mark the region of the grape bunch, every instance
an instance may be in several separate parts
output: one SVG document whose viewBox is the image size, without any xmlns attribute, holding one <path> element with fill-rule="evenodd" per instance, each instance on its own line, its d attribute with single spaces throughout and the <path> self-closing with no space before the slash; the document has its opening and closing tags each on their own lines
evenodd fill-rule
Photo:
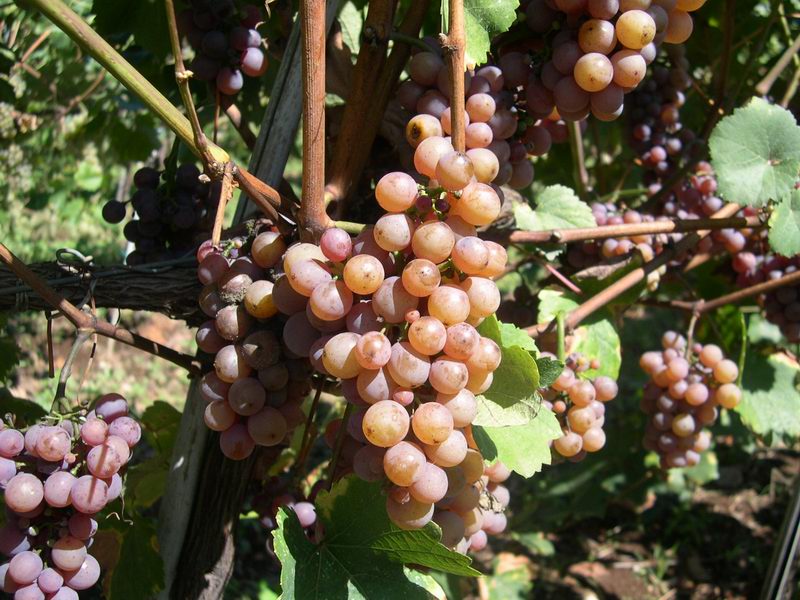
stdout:
<svg viewBox="0 0 800 600">
<path fill-rule="evenodd" d="M 0 589 L 18 600 L 40 599 L 69 600 L 78 598 L 77 592 L 91 587 L 99 580 L 100 566 L 88 550 L 98 529 L 97 514 L 121 495 L 123 485 L 122 472 L 142 434 L 139 423 L 128 415 L 128 404 L 122 396 L 112 393 L 100 397 L 92 410 L 80 424 L 76 421 L 62 421 L 56 425 L 34 424 L 24 432 L 11 428 L 0 429 L 0 486 L 7 511 L 6 525 L 0 530 L 0 552 L 11 559 L 0 566 Z"/>
<path fill-rule="evenodd" d="M 198 278 L 204 286 L 199 297 L 199 307 L 210 318 L 198 328 L 196 339 L 199 349 L 213 357 L 213 369 L 201 378 L 200 391 L 207 404 L 204 415 L 205 424 L 212 430 L 220 433 L 219 442 L 223 454 L 234 461 L 249 457 L 256 445 L 268 447 L 280 444 L 290 431 L 306 419 L 300 405 L 310 389 L 310 368 L 307 356 L 297 352 L 291 328 L 284 332 L 284 320 L 276 317 L 279 310 L 291 311 L 299 304 L 297 295 L 283 277 L 274 283 L 269 273 L 280 261 L 286 247 L 280 234 L 267 230 L 259 233 L 250 241 L 240 238 L 229 241 L 221 247 L 213 247 L 209 240 L 198 248 Z"/>
<path fill-rule="evenodd" d="M 550 149 L 553 139 L 550 128 L 537 118 L 532 120 L 525 115 L 500 66 L 486 65 L 465 74 L 465 112 L 464 116 L 467 154 L 479 168 L 475 174 L 478 181 L 520 189 L 528 187 L 534 179 L 534 168 L 528 157 L 543 155 Z M 448 70 L 438 52 L 433 49 L 425 52 L 418 52 L 412 57 L 408 67 L 410 77 L 399 86 L 398 97 L 401 105 L 413 115 L 406 125 L 406 139 L 412 148 L 416 148 L 425 140 L 432 137 L 441 138 L 451 134 L 451 115 Z M 564 132 L 561 142 L 567 140 Z"/>
<path fill-rule="evenodd" d="M 619 385 L 609 376 L 598 376 L 592 379 L 580 375 L 590 369 L 599 369 L 600 363 L 596 360 L 590 360 L 577 352 L 568 357 L 563 371 L 550 387 L 542 390 L 544 405 L 554 411 L 562 428 L 563 435 L 554 441 L 553 448 L 559 455 L 574 461 L 582 460 L 588 453 L 597 452 L 605 446 L 606 438 L 603 427 L 605 421 L 606 403 L 617 397 Z"/>
<path fill-rule="evenodd" d="M 506 74 L 513 73 L 514 77 L 525 90 L 528 112 L 541 115 L 548 115 L 554 106 L 563 119 L 581 121 L 591 112 L 599 120 L 610 121 L 619 117 L 623 110 L 625 94 L 639 85 L 646 75 L 647 66 L 655 60 L 661 43 L 681 44 L 690 36 L 693 26 L 689 12 L 699 9 L 705 0 L 597 0 L 532 0 L 524 6 L 526 26 L 537 35 L 546 36 L 545 46 L 549 53 L 546 61 L 532 60 L 528 54 L 513 50 L 504 55 L 500 62 Z"/>
<path fill-rule="evenodd" d="M 196 53 L 190 67 L 195 79 L 208 82 L 223 95 L 232 96 L 238 93 L 244 85 L 244 76 L 261 77 L 269 65 L 262 47 L 263 43 L 261 35 L 256 28 L 262 20 L 262 10 L 255 5 L 244 5 L 239 8 L 233 0 L 191 0 L 191 7 L 178 14 L 178 27 Z"/>
<path fill-rule="evenodd" d="M 648 351 L 641 356 L 639 365 L 650 378 L 644 389 L 640 407 L 648 418 L 643 444 L 645 448 L 659 453 L 662 468 L 694 466 L 699 462 L 701 453 L 709 447 L 711 440 L 710 432 L 702 428 L 711 426 L 717 419 L 719 407 L 734 409 L 740 401 L 742 393 L 736 382 L 739 370 L 735 362 L 725 358 L 722 350 L 714 344 L 693 344 L 692 353 L 687 353 L 687 340 L 675 331 L 667 331 L 662 337 L 663 351 Z"/>
<path fill-rule="evenodd" d="M 161 182 L 169 173 L 160 174 L 155 168 L 143 167 L 134 173 L 133 182 L 136 190 L 127 203 L 110 200 L 103 206 L 102 213 L 105 221 L 116 225 L 125 219 L 127 212 L 126 204 L 131 203 L 136 217 L 126 223 L 123 229 L 124 237 L 136 247 L 127 257 L 126 262 L 132 266 L 147 263 L 173 259 L 194 251 L 198 244 L 198 235 L 202 240 L 212 228 L 219 199 L 219 185 L 200 181 L 200 171 L 194 164 L 188 163 L 177 167 L 172 176 Z"/>
</svg>

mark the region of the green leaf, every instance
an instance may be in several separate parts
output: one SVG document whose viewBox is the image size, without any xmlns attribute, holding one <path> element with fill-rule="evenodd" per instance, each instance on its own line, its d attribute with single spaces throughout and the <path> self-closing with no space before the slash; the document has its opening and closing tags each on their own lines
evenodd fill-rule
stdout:
<svg viewBox="0 0 800 600">
<path fill-rule="evenodd" d="M 746 361 L 742 383 L 743 393 L 742 401 L 736 409 L 745 425 L 755 433 L 762 436 L 788 437 L 795 438 L 800 436 L 800 395 L 797 388 L 797 379 L 800 374 L 800 365 L 790 357 L 782 353 L 766 355 L 750 351 Z"/>
<path fill-rule="evenodd" d="M 89 192 L 94 192 L 100 189 L 103 179 L 102 169 L 97 161 L 88 159 L 80 162 L 75 173 L 75 181 L 78 187 L 83 190 Z"/>
<path fill-rule="evenodd" d="M 163 562 L 159 553 L 155 527 L 150 519 L 137 519 L 133 524 L 122 530 L 122 546 L 120 551 L 119 560 L 110 574 L 111 578 L 109 600 L 139 600 L 143 598 L 154 598 L 163 587 L 164 579 Z"/>
<path fill-rule="evenodd" d="M 617 329 L 609 317 L 607 311 L 599 311 L 583 322 L 574 332 L 572 343 L 567 352 L 579 352 L 590 359 L 597 359 L 600 363 L 600 368 L 596 370 L 588 370 L 581 374 L 584 377 L 593 378 L 599 375 L 605 375 L 617 379 L 621 363 L 621 344 Z M 539 307 L 538 322 L 544 322 L 554 320 L 559 311 L 567 313 L 577 307 L 578 303 L 573 296 L 557 289 L 542 289 L 539 294 Z"/>
<path fill-rule="evenodd" d="M 555 414 L 544 406 L 539 406 L 535 416 L 526 424 L 514 426 L 500 427 L 473 426 L 473 435 L 478 446 L 485 459 L 491 461 L 499 459 L 510 469 L 525 477 L 530 477 L 541 469 L 544 464 L 551 464 L 550 441 L 556 439 L 563 434 Z"/>
<path fill-rule="evenodd" d="M 168 464 L 161 457 L 156 456 L 129 468 L 125 480 L 125 502 L 137 508 L 147 508 L 151 506 L 163 495 L 166 485 L 169 471 Z"/>
<path fill-rule="evenodd" d="M 338 19 L 341 29 L 343 42 L 348 46 L 354 58 L 359 53 L 361 40 L 361 35 L 366 14 L 366 6 L 357 7 L 354 2 L 348 1 L 342 7 L 339 13 Z"/>
<path fill-rule="evenodd" d="M 774 344 L 780 343 L 783 337 L 779 327 L 775 324 L 771 323 L 759 314 L 752 314 L 748 322 L 747 334 L 748 340 L 750 344 L 755 344 L 764 342 Z"/>
<path fill-rule="evenodd" d="M 475 576 L 480 574 L 470 567 L 470 559 L 444 547 L 439 542 L 441 531 L 433 523 L 418 531 L 403 531 L 391 524 L 385 510 L 385 498 L 378 483 L 368 483 L 351 476 L 339 481 L 331 492 L 321 492 L 316 501 L 317 512 L 326 535 L 318 545 L 309 541 L 293 512 L 280 509 L 277 518 L 278 528 L 274 531 L 275 551 L 282 564 L 281 581 L 283 599 L 317 599 L 334 600 L 350 598 L 379 599 L 427 599 L 429 594 L 424 589 L 408 580 L 404 573 L 402 563 L 411 563 L 457 574 Z"/>
<path fill-rule="evenodd" d="M 519 0 L 464 0 L 464 11 L 467 63 L 483 64 L 487 61 L 487 57 L 490 50 L 490 42 L 493 37 L 508 30 L 516 19 L 516 10 L 519 5 Z M 447 2 L 443 2 L 443 15 L 447 15 L 446 8 Z"/>
<path fill-rule="evenodd" d="M 578 198 L 574 191 L 567 187 L 560 185 L 551 185 L 541 191 L 535 199 L 536 208 L 532 209 L 528 204 L 518 204 L 514 206 L 514 214 L 518 229 L 533 231 L 587 227 L 595 227 L 597 224 L 590 207 Z"/>
<path fill-rule="evenodd" d="M 521 544 L 532 554 L 539 556 L 553 556 L 555 553 L 555 545 L 540 532 L 533 532 L 525 533 L 511 532 L 511 539 Z"/>
<path fill-rule="evenodd" d="M 170 458 L 180 423 L 181 413 L 172 406 L 166 402 L 158 400 L 148 407 L 143 414 L 141 420 L 145 433 L 151 446 L 155 448 L 161 457 L 168 460 Z"/>
<path fill-rule="evenodd" d="M 539 373 L 539 388 L 545 388 L 549 387 L 560 375 L 564 367 L 564 363 L 549 357 L 536 357 L 537 368 Z"/>
<path fill-rule="evenodd" d="M 480 395 L 476 397 L 478 408 L 477 412 L 472 424 L 481 426 L 500 427 L 526 425 L 537 414 L 540 404 L 534 401 L 530 401 L 524 399 L 509 406 L 505 407 L 488 400 L 484 396 Z"/>
<path fill-rule="evenodd" d="M 489 593 L 488 600 L 525 600 L 531 597 L 531 593 L 533 588 L 532 574 L 527 566 L 523 565 L 515 568 L 500 568 L 502 563 L 500 558 L 496 558 L 494 562 L 493 575 L 487 577 L 487 586 Z"/>
<path fill-rule="evenodd" d="M 493 315 L 482 322 L 478 328 L 480 334 L 495 341 L 501 347 L 502 357 L 501 364 L 494 373 L 492 385 L 484 394 L 485 399 L 495 403 L 501 407 L 508 407 L 523 399 L 530 399 L 534 397 L 539 387 L 539 376 L 536 362 L 528 349 L 524 348 L 519 344 L 524 344 L 527 348 L 531 347 L 527 334 L 512 325 L 502 324 Z"/>
<path fill-rule="evenodd" d="M 755 97 L 746 105 L 720 121 L 710 136 L 709 143 L 713 167 L 716 174 L 720 193 L 727 201 L 746 206 L 762 206 L 771 200 L 780 200 L 792 190 L 797 178 L 800 167 L 800 131 L 791 112 Z"/>
<path fill-rule="evenodd" d="M 6 319 L 5 315 L 0 314 L 0 383 L 5 383 L 18 363 L 20 358 L 19 350 L 13 337 L 6 331 Z"/>
<path fill-rule="evenodd" d="M 769 243 L 771 248 L 780 255 L 791 257 L 800 253 L 800 190 L 795 189 L 788 195 L 781 199 L 770 216 L 769 223 Z"/>
</svg>

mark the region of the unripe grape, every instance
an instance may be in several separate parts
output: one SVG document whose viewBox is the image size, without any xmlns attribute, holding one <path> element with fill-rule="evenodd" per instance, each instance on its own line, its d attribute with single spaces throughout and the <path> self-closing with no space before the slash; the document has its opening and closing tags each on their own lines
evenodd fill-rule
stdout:
<svg viewBox="0 0 800 600">
<path fill-rule="evenodd" d="M 441 277 L 439 269 L 436 264 L 426 259 L 418 258 L 409 262 L 404 269 L 402 275 L 402 280 L 403 286 L 410 294 L 420 297 L 425 297 L 430 295 L 433 291 L 437 289 L 441 281 Z"/>
<path fill-rule="evenodd" d="M 409 426 L 409 417 L 404 407 L 392 400 L 383 400 L 374 404 L 366 411 L 363 421 L 363 432 L 370 443 L 376 446 L 387 448 L 391 447 L 403 440 L 408 432 Z"/>
<path fill-rule="evenodd" d="M 383 469 L 388 479 L 397 486 L 408 487 L 418 480 L 423 473 L 423 469 L 427 461 L 424 453 L 416 444 L 405 441 L 401 441 L 387 449 L 383 457 Z"/>
</svg>

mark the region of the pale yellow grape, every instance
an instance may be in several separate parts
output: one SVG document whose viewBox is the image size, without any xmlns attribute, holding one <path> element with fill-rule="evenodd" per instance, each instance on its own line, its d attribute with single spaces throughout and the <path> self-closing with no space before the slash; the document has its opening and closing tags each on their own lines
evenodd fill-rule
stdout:
<svg viewBox="0 0 800 600">
<path fill-rule="evenodd" d="M 480 335 L 474 327 L 466 323 L 460 323 L 450 326 L 447 330 L 447 335 L 444 350 L 445 354 L 452 358 L 460 360 L 467 360 L 477 348 L 480 340 Z"/>
<path fill-rule="evenodd" d="M 591 407 L 573 407 L 568 410 L 567 417 L 571 429 L 578 433 L 583 433 L 590 429 L 595 423 L 597 419 L 595 412 Z"/>
<path fill-rule="evenodd" d="M 454 429 L 449 437 L 441 443 L 429 445 L 423 445 L 424 452 L 428 459 L 435 464 L 442 467 L 453 467 L 462 463 L 467 455 L 468 448 L 466 439 L 461 431 Z"/>
<path fill-rule="evenodd" d="M 723 352 L 719 346 L 711 344 L 706 344 L 699 353 L 700 362 L 707 367 L 712 368 L 724 358 Z"/>
<path fill-rule="evenodd" d="M 329 340 L 325 345 L 323 350 L 322 359 L 323 364 L 328 372 L 335 377 L 344 379 L 348 379 L 356 377 L 362 369 L 356 358 L 355 348 L 360 336 L 351 332 L 344 332 L 336 335 Z"/>
<path fill-rule="evenodd" d="M 734 409 L 739 403 L 742 396 L 741 389 L 736 385 L 732 383 L 726 383 L 716 390 L 714 398 L 718 404 L 727 409 Z"/>
<path fill-rule="evenodd" d="M 457 269 L 468 275 L 475 275 L 487 268 L 489 264 L 490 252 L 489 248 L 482 239 L 476 236 L 471 236 L 460 239 L 455 245 L 452 252 L 452 260 Z"/>
<path fill-rule="evenodd" d="M 669 17 L 664 40 L 666 43 L 677 44 L 681 44 L 688 40 L 692 33 L 693 29 L 693 21 L 691 16 L 686 11 L 675 9 L 668 13 Z"/>
<path fill-rule="evenodd" d="M 435 402 L 428 402 L 419 406 L 415 411 L 411 419 L 411 425 L 415 435 L 424 444 L 435 444 L 443 442 L 450 436 L 454 429 L 452 414 L 442 405 Z"/>
<path fill-rule="evenodd" d="M 611 63 L 613 66 L 613 79 L 616 84 L 623 88 L 631 88 L 637 86 L 642 80 L 646 74 L 646 62 L 641 54 L 633 50 L 620 50 L 611 56 Z"/>
<path fill-rule="evenodd" d="M 413 348 L 422 354 L 430 356 L 441 352 L 446 343 L 447 335 L 447 331 L 443 323 L 434 317 L 428 316 L 424 316 L 411 324 L 408 330 L 408 339 Z"/>
<path fill-rule="evenodd" d="M 399 277 L 394 276 L 385 279 L 372 298 L 372 307 L 376 315 L 383 318 L 387 323 L 402 323 L 405 319 L 405 315 L 410 311 L 417 309 L 419 302 L 419 298 L 409 293 L 403 286 L 402 281 Z"/>
<path fill-rule="evenodd" d="M 737 364 L 728 359 L 724 359 L 716 364 L 713 369 L 713 374 L 716 381 L 722 384 L 733 383 L 737 378 L 739 373 Z"/>
<path fill-rule="evenodd" d="M 469 375 L 467 367 L 463 362 L 447 357 L 439 357 L 431 363 L 429 377 L 429 383 L 438 393 L 453 394 L 465 388 L 468 381 Z"/>
<path fill-rule="evenodd" d="M 455 237 L 451 229 L 446 223 L 438 221 L 426 222 L 416 229 L 413 235 L 411 244 L 413 253 L 417 258 L 425 259 L 437 264 L 446 260 L 450 255 L 455 243 Z"/>
<path fill-rule="evenodd" d="M 603 54 L 599 52 L 592 52 L 582 56 L 576 63 L 573 72 L 573 76 L 580 87 L 586 91 L 591 92 L 598 92 L 606 88 L 612 80 L 614 76 L 614 69 L 609 59 Z"/>
<path fill-rule="evenodd" d="M 427 461 L 425 453 L 416 444 L 406 441 L 400 441 L 385 452 L 383 459 L 383 469 L 388 479 L 397 486 L 407 487 L 418 480 Z"/>
<path fill-rule="evenodd" d="M 683 438 L 692 435 L 696 430 L 697 426 L 694 417 L 690 414 L 683 413 L 675 416 L 672 422 L 672 432 L 677 436 Z"/>
<path fill-rule="evenodd" d="M 438 287 L 428 298 L 428 309 L 430 316 L 437 318 L 445 325 L 451 325 L 465 321 L 470 313 L 470 304 L 468 295 L 464 290 L 451 284 Z"/>
<path fill-rule="evenodd" d="M 485 337 L 481 337 L 476 349 L 466 362 L 468 368 L 472 371 L 473 369 L 494 372 L 499 366 L 501 361 L 502 355 L 500 348 L 497 343 L 490 339 Z"/>
<path fill-rule="evenodd" d="M 451 142 L 443 137 L 433 136 L 422 141 L 415 150 L 414 157 L 414 166 L 417 172 L 430 178 L 435 178 L 436 167 L 441 156 L 453 150 Z"/>
<path fill-rule="evenodd" d="M 609 21 L 600 19 L 590 19 L 581 26 L 578 36 L 578 42 L 581 49 L 584 53 L 597 52 L 607 55 L 613 50 L 617 42 L 615 28 L 613 24 Z"/>
<path fill-rule="evenodd" d="M 343 279 L 348 288 L 354 293 L 362 295 L 368 295 L 373 293 L 380 287 L 384 280 L 384 269 L 380 261 L 371 255 L 361 254 L 354 257 L 347 261 L 343 273 Z"/>
<path fill-rule="evenodd" d="M 477 401 L 474 394 L 467 389 L 463 389 L 453 394 L 448 394 L 438 393 L 435 400 L 447 408 L 453 417 L 454 426 L 458 428 L 466 427 L 472 423 L 477 413 Z"/>
<path fill-rule="evenodd" d="M 415 148 L 423 141 L 428 138 L 436 136 L 439 137 L 443 136 L 443 126 L 441 121 L 432 115 L 426 114 L 418 114 L 411 119 L 406 126 L 405 133 L 406 139 L 411 146 Z M 386 210 L 399 210 L 397 209 L 390 209 L 386 208 Z"/>
<path fill-rule="evenodd" d="M 466 293 L 468 297 L 470 306 L 470 316 L 481 317 L 487 317 L 495 313 L 499 307 L 500 303 L 500 294 L 496 284 L 491 280 L 486 278 L 471 276 L 461 283 L 461 287 Z"/>
<path fill-rule="evenodd" d="M 359 396 L 366 402 L 370 404 L 374 404 L 380 401 L 391 399 L 395 390 L 398 386 L 389 373 L 387 368 L 382 368 L 373 370 L 366 369 L 361 371 L 357 376 L 356 385 Z"/>
<path fill-rule="evenodd" d="M 582 439 L 583 449 L 587 452 L 594 452 L 598 451 L 604 447 L 606 440 L 606 436 L 601 427 L 592 427 L 583 434 Z"/>
<path fill-rule="evenodd" d="M 244 300 L 245 307 L 248 313 L 258 319 L 266 319 L 275 315 L 278 311 L 273 298 L 272 291 L 274 286 L 272 282 L 265 280 L 260 280 L 252 283 L 247 289 Z"/>
<path fill-rule="evenodd" d="M 375 190 L 376 198 L 380 206 L 388 212 L 402 212 L 413 206 L 416 200 L 418 190 L 416 181 L 412 177 L 406 173 L 400 172 L 392 172 L 383 176 L 378 182 Z M 438 125 L 438 121 L 429 115 L 419 115 L 414 118 L 427 117 L 433 119 Z"/>
<path fill-rule="evenodd" d="M 455 241 L 457 241 L 463 237 L 472 236 L 476 236 L 476 228 L 459 216 L 453 215 L 452 210 L 445 222 L 449 227 L 454 236 Z"/>
<path fill-rule="evenodd" d="M 484 471 L 484 463 L 482 455 L 478 450 L 472 449 L 468 449 L 464 460 L 460 463 L 459 468 L 463 475 L 465 482 L 469 484 L 477 483 L 483 475 Z"/>
<path fill-rule="evenodd" d="M 399 503 L 391 498 L 387 498 L 386 505 L 387 514 L 392 522 L 398 527 L 405 530 L 412 530 L 421 529 L 431 521 L 434 511 L 434 505 L 430 503 L 421 502 L 413 498 L 408 499 L 405 503 Z"/>
<path fill-rule="evenodd" d="M 387 365 L 391 377 L 402 387 L 411 389 L 421 386 L 427 381 L 430 371 L 430 362 L 428 357 L 414 349 L 412 345 L 408 342 L 396 342 L 392 347 L 391 357 Z"/>
<path fill-rule="evenodd" d="M 582 436 L 574 432 L 567 432 L 565 431 L 563 436 L 555 440 L 553 445 L 556 451 L 561 455 L 567 458 L 577 455 L 582 450 L 583 441 Z"/>
<path fill-rule="evenodd" d="M 683 11 L 690 12 L 696 11 L 700 8 L 705 4 L 706 0 L 677 0 L 676 8 Z"/>
<path fill-rule="evenodd" d="M 436 465 L 426 462 L 422 469 L 420 477 L 410 486 L 409 491 L 412 497 L 418 501 L 435 503 L 441 500 L 447 492 L 448 482 L 447 476 L 443 469 Z"/>
<path fill-rule="evenodd" d="M 389 400 L 383 400 L 371 405 L 364 415 L 362 426 L 363 432 L 368 441 L 373 445 L 386 448 L 393 446 L 403 440 L 409 431 L 409 417 L 406 409 L 396 402 Z"/>
<path fill-rule="evenodd" d="M 643 10 L 631 10 L 621 14 L 617 20 L 615 27 L 617 38 L 621 44 L 630 49 L 639 50 L 651 42 L 655 36 L 656 30 L 655 23 L 652 17 Z"/>
<path fill-rule="evenodd" d="M 280 258 L 286 250 L 286 245 L 281 235 L 276 232 L 267 231 L 259 234 L 253 241 L 251 248 L 251 255 L 254 261 L 259 267 L 266 268 L 273 268 L 280 260 Z"/>
<path fill-rule="evenodd" d="M 441 156 L 435 170 L 435 178 L 442 187 L 449 191 L 456 191 L 461 190 L 469 183 L 473 176 L 474 172 L 474 168 L 472 162 L 466 154 L 461 152 L 453 151 Z"/>
<path fill-rule="evenodd" d="M 418 258 L 409 262 L 405 267 L 402 274 L 402 279 L 403 287 L 411 294 L 418 297 L 427 297 L 438 287 L 441 281 L 441 277 L 439 269 L 435 263 L 426 259 Z"/>
<path fill-rule="evenodd" d="M 468 149 L 466 153 L 472 162 L 474 175 L 478 182 L 488 184 L 492 182 L 498 175 L 500 168 L 500 164 L 498 158 L 492 151 L 487 148 L 479 147 Z"/>
<path fill-rule="evenodd" d="M 469 368 L 469 379 L 465 388 L 474 394 L 481 394 L 491 387 L 493 380 L 493 372 L 486 370 Z"/>
<path fill-rule="evenodd" d="M 379 218 L 375 224 L 373 232 L 375 241 L 382 249 L 390 252 L 403 250 L 409 246 L 415 229 L 414 223 L 407 215 L 400 213 L 386 214 Z"/>
<path fill-rule="evenodd" d="M 480 182 L 476 182 L 468 185 L 463 191 L 461 197 L 455 207 L 456 215 L 462 218 L 466 223 L 476 226 L 490 225 L 500 213 L 501 202 L 495 190 L 488 185 Z"/>
</svg>

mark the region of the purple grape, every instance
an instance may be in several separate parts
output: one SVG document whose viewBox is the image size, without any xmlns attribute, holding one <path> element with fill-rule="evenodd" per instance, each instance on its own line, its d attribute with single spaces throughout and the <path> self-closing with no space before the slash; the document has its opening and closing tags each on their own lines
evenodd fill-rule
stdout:
<svg viewBox="0 0 800 600">
<path fill-rule="evenodd" d="M 203 37 L 202 44 L 202 51 L 207 55 L 212 58 L 220 59 L 226 56 L 228 49 L 228 43 L 227 36 L 222 31 L 214 30 L 209 32 Z"/>
<path fill-rule="evenodd" d="M 228 271 L 229 267 L 227 259 L 222 255 L 218 253 L 211 253 L 198 265 L 198 278 L 203 285 L 207 285 L 218 282 L 224 274 Z"/>
<path fill-rule="evenodd" d="M 244 27 L 236 27 L 231 30 L 230 39 L 230 44 L 235 50 L 244 51 L 249 48 L 257 48 L 261 43 L 261 36 L 257 30 L 253 29 L 248 29 Z"/>
<path fill-rule="evenodd" d="M 252 47 L 246 49 L 242 54 L 240 59 L 241 65 L 241 70 L 247 75 L 253 77 L 258 77 L 264 74 L 268 66 L 268 62 L 265 55 L 259 48 Z"/>
<path fill-rule="evenodd" d="M 103 205 L 102 212 L 103 219 L 110 224 L 117 224 L 124 220 L 126 213 L 126 209 L 125 204 L 112 199 Z"/>
<path fill-rule="evenodd" d="M 352 255 L 352 240 L 349 234 L 344 230 L 337 228 L 329 228 L 323 234 L 320 240 L 320 248 L 325 256 L 330 260 L 336 262 L 343 262 Z"/>
<path fill-rule="evenodd" d="M 9 521 L 0 531 L 0 553 L 6 556 L 12 557 L 22 552 L 30 549 L 31 545 L 24 531 L 21 531 L 13 522 Z"/>
<path fill-rule="evenodd" d="M 133 182 L 137 189 L 141 190 L 146 188 L 154 190 L 158 186 L 160 177 L 158 171 L 150 167 L 143 167 L 135 172 L 133 178 Z"/>
<path fill-rule="evenodd" d="M 127 402 L 124 397 L 116 393 L 110 393 L 104 395 L 97 400 L 94 409 L 97 415 L 102 418 L 108 423 L 112 423 L 116 418 L 128 415 L 128 407 Z"/>
<path fill-rule="evenodd" d="M 198 54 L 193 60 L 191 64 L 191 69 L 195 78 L 201 81 L 213 81 L 216 77 L 220 69 L 221 65 L 219 61 L 207 56 L 203 54 Z"/>
<path fill-rule="evenodd" d="M 20 454 L 25 448 L 25 439 L 22 433 L 13 429 L 5 429 L 0 432 L 0 457 L 9 458 L 13 458 Z"/>
<path fill-rule="evenodd" d="M 68 524 L 69 534 L 79 539 L 86 540 L 94 536 L 98 528 L 97 522 L 90 516 L 80 513 L 74 513 L 69 519 Z"/>
<path fill-rule="evenodd" d="M 312 526 L 316 521 L 317 517 L 314 505 L 309 502 L 299 502 L 294 504 L 293 508 L 302 527 L 306 528 Z"/>
<path fill-rule="evenodd" d="M 226 95 L 234 95 L 242 89 L 244 81 L 241 71 L 227 67 L 223 67 L 219 72 L 216 78 L 216 85 L 220 92 Z"/>
</svg>

